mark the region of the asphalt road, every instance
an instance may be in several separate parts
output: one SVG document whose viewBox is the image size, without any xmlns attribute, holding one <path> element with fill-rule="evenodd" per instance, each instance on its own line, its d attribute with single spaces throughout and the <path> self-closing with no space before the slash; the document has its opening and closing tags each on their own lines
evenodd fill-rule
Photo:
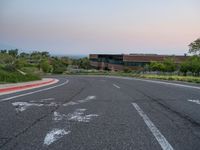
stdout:
<svg viewBox="0 0 200 150">
<path fill-rule="evenodd" d="M 126 78 L 88 77 L 68 76 L 66 77 L 55 77 L 61 81 L 56 84 L 26 91 L 0 96 L 0 150 L 39 150 L 37 149 L 68 150 L 131 150 L 136 149 L 151 150 L 158 150 L 163 149 L 170 150 L 174 149 L 179 150 L 200 150 L 200 86 L 193 85 L 155 81 L 150 81 Z"/>
</svg>

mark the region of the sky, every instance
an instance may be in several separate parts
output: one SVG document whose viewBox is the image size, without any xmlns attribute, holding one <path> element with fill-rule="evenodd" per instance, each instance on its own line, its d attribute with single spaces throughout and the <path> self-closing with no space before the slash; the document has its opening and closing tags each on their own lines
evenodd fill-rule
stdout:
<svg viewBox="0 0 200 150">
<path fill-rule="evenodd" d="M 140 53 L 175 54 L 180 55 L 188 52 L 188 45 L 193 41 L 200 37 L 200 0 L 0 0 L 0 49 L 4 49 L 17 48 L 23 51 L 30 52 L 35 50 L 44 51 L 48 51 L 53 54 L 62 55 L 87 55 L 91 53 L 106 53 L 117 54 Z"/>
</svg>

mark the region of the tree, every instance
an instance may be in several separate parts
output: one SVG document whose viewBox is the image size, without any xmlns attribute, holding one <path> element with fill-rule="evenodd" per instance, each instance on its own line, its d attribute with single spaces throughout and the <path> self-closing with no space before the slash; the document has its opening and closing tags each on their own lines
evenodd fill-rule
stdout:
<svg viewBox="0 0 200 150">
<path fill-rule="evenodd" d="M 191 53 L 195 55 L 200 55 L 200 38 L 199 38 L 193 42 L 189 44 L 189 53 Z"/>
<path fill-rule="evenodd" d="M 52 68 L 52 66 L 50 65 L 48 60 L 46 59 L 42 59 L 39 64 L 40 67 L 38 68 L 40 68 L 44 71 L 43 72 L 47 73 L 51 72 Z"/>
<path fill-rule="evenodd" d="M 174 59 L 170 58 L 168 58 L 163 61 L 164 69 L 165 72 L 174 72 L 176 69 L 176 65 Z"/>
<path fill-rule="evenodd" d="M 18 49 L 14 49 L 16 50 L 10 50 L 9 49 L 8 54 L 14 57 L 15 59 L 17 57 L 18 53 Z"/>
<path fill-rule="evenodd" d="M 27 61 L 26 59 L 22 58 L 18 58 L 15 62 L 15 67 L 18 69 L 20 69 L 26 66 L 28 62 Z"/>
<path fill-rule="evenodd" d="M 0 50 L 0 53 L 4 54 L 7 53 L 7 50 Z"/>
<path fill-rule="evenodd" d="M 49 52 L 44 51 L 42 52 L 41 53 L 42 57 L 50 57 L 50 56 Z"/>
<path fill-rule="evenodd" d="M 0 53 L 0 64 L 4 65 L 9 64 L 13 64 L 14 60 L 14 58 L 6 53 Z"/>
<path fill-rule="evenodd" d="M 164 65 L 163 64 L 163 63 L 152 61 L 154 62 L 151 62 L 149 66 L 150 70 L 155 71 L 164 71 L 165 69 Z"/>
<path fill-rule="evenodd" d="M 181 71 L 184 75 L 185 76 L 186 76 L 188 71 L 189 71 L 189 65 L 188 61 L 183 61 L 185 62 L 181 63 L 180 68 L 180 73 Z"/>
<path fill-rule="evenodd" d="M 90 65 L 90 62 L 88 58 L 86 56 L 85 58 L 81 58 L 79 61 L 79 67 L 85 69 L 89 69 Z"/>
<path fill-rule="evenodd" d="M 189 72 L 190 70 L 193 74 L 198 76 L 200 71 L 200 57 L 196 56 L 194 56 L 190 58 L 189 61 L 190 61 L 189 64 Z"/>
<path fill-rule="evenodd" d="M 30 55 L 27 53 L 23 52 L 22 54 L 21 52 L 19 56 L 23 58 L 29 58 Z"/>
<path fill-rule="evenodd" d="M 53 69 L 53 73 L 60 74 L 62 74 L 65 70 L 66 72 L 66 66 L 63 64 L 62 63 L 60 60 L 61 59 L 55 58 L 51 61 L 51 62 Z"/>
<path fill-rule="evenodd" d="M 184 73 L 184 75 L 186 75 L 188 71 L 189 72 L 193 73 L 193 75 L 197 75 L 198 76 L 200 72 L 200 57 L 198 56 L 193 56 L 191 57 L 185 61 L 181 64 L 180 71 Z"/>
</svg>

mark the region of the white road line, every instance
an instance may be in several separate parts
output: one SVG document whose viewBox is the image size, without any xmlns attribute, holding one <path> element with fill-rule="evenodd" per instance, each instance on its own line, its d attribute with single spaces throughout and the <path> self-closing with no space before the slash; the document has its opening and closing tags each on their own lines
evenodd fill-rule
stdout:
<svg viewBox="0 0 200 150">
<path fill-rule="evenodd" d="M 172 146 L 169 143 L 166 139 L 157 128 L 153 123 L 143 111 L 136 103 L 132 103 L 132 104 L 135 108 L 139 114 L 141 116 L 148 127 L 153 134 L 154 136 L 155 137 L 162 148 L 164 150 L 173 150 Z"/>
<path fill-rule="evenodd" d="M 14 96 L 6 98 L 0 100 L 0 102 L 9 101 L 9 100 L 24 96 L 29 95 L 40 92 L 45 91 L 58 87 L 62 86 L 69 83 L 69 80 L 66 80 L 65 82 L 58 85 L 43 89 L 31 92 L 27 93 Z"/>
<path fill-rule="evenodd" d="M 106 77 L 109 78 L 113 78 L 122 79 L 133 80 L 147 82 L 161 84 L 171 85 L 181 87 L 187 88 L 200 89 L 200 87 L 197 86 L 187 85 L 175 83 L 164 82 L 160 81 L 149 80 L 141 79 L 132 78 L 126 77 L 116 77 L 110 76 L 112 77 Z"/>
<path fill-rule="evenodd" d="M 195 103 L 200 105 L 200 100 L 196 100 L 198 99 L 194 100 L 196 99 L 190 99 L 187 101 Z"/>
<path fill-rule="evenodd" d="M 119 89 L 121 88 L 117 85 L 115 84 L 114 84 L 113 85 L 113 86 Z"/>
</svg>

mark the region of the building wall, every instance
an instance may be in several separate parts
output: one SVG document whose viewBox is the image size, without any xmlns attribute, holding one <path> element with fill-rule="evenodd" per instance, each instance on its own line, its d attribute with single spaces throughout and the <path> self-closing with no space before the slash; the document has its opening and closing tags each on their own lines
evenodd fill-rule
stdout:
<svg viewBox="0 0 200 150">
<path fill-rule="evenodd" d="M 107 54 L 102 55 L 94 54 L 90 54 L 90 62 L 91 66 L 97 69 L 108 70 L 116 70 L 114 71 L 124 70 L 124 68 L 128 68 L 134 70 L 142 70 L 148 63 L 149 65 L 151 61 L 156 61 L 161 62 L 168 58 L 170 58 L 174 59 L 175 63 L 180 63 L 187 59 L 189 57 L 187 56 L 178 56 L 160 55 L 145 55 L 140 54 L 128 55 L 105 55 Z"/>
<path fill-rule="evenodd" d="M 185 56 L 176 56 L 160 55 L 124 55 L 123 57 L 123 61 L 132 62 L 146 62 L 157 61 L 161 62 L 165 60 L 164 59 L 170 58 L 174 59 L 175 62 L 179 63 L 183 61 L 189 57 Z"/>
</svg>

